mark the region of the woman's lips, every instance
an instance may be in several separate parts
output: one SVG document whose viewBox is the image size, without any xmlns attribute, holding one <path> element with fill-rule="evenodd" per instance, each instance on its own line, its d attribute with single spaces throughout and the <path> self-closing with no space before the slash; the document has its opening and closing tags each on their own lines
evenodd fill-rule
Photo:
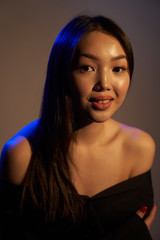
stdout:
<svg viewBox="0 0 160 240">
<path fill-rule="evenodd" d="M 89 99 L 89 100 L 91 103 L 94 109 L 100 110 L 104 110 L 108 109 L 111 105 L 114 99 L 112 96 L 97 96 L 99 97 L 94 97 Z"/>
</svg>

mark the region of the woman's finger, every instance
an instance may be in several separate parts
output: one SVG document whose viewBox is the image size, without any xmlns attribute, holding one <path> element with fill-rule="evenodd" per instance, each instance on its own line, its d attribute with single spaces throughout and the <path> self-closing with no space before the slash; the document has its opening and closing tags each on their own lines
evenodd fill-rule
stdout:
<svg viewBox="0 0 160 240">
<path fill-rule="evenodd" d="M 142 218 L 143 218 L 147 210 L 147 206 L 143 206 L 136 212 L 139 217 Z"/>
</svg>

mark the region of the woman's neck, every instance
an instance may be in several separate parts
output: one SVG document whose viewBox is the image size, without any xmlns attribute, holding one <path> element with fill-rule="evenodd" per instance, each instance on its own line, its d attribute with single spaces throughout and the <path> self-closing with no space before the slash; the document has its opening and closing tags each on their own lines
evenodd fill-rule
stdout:
<svg viewBox="0 0 160 240">
<path fill-rule="evenodd" d="M 78 145 L 84 145 L 89 147 L 90 146 L 97 145 L 101 145 L 110 141 L 110 140 L 113 136 L 114 135 L 117 128 L 117 124 L 114 120 L 110 119 L 103 123 L 99 123 L 93 122 L 83 127 L 78 129 L 75 133 L 76 138 L 75 139 L 75 144 Z"/>
</svg>

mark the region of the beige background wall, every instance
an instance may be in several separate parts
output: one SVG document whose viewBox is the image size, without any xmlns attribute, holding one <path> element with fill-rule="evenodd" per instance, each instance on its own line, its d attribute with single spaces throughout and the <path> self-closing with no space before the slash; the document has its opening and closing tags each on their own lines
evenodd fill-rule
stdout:
<svg viewBox="0 0 160 240">
<path fill-rule="evenodd" d="M 45 81 L 46 68 L 49 54 L 52 44 L 60 30 L 69 20 L 77 14 L 82 13 L 101 14 L 112 18 L 120 24 L 129 36 L 133 46 L 135 57 L 135 68 L 132 86 L 125 102 L 121 109 L 115 114 L 114 118 L 125 123 L 142 129 L 149 132 L 156 141 L 157 148 L 155 160 L 152 171 L 155 200 L 160 205 L 160 141 L 160 99 L 159 99 L 160 85 L 160 0 L 154 0 L 65 0 L 0 0 L 0 151 L 5 142 L 14 135 L 17 131 L 30 122 L 38 117 L 44 81 Z M 158 211 L 155 222 L 152 226 L 152 235 L 154 240 L 160 240 L 160 211 Z"/>
</svg>

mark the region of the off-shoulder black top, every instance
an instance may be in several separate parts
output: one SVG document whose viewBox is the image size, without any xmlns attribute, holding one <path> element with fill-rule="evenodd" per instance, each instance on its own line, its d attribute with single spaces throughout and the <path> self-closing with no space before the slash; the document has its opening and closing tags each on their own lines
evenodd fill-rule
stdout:
<svg viewBox="0 0 160 240">
<path fill-rule="evenodd" d="M 7 184 L 3 185 L 0 199 L 0 227 L 2 240 L 8 240 L 12 239 L 31 240 L 69 239 L 82 240 L 86 239 L 109 240 L 152 240 L 151 236 L 147 227 L 143 220 L 135 212 L 145 204 L 147 207 L 147 211 L 145 217 L 148 215 L 153 205 L 153 193 L 151 175 L 151 171 L 147 172 L 122 182 L 100 192 L 92 197 L 85 196 L 81 196 L 85 203 L 86 215 L 85 217 L 75 224 L 68 219 L 58 220 L 49 224 L 45 224 L 44 217 L 40 210 L 36 208 L 30 198 L 28 198 L 24 213 L 23 219 L 21 219 L 18 211 L 22 190 L 20 186 L 18 186 Z"/>
</svg>

